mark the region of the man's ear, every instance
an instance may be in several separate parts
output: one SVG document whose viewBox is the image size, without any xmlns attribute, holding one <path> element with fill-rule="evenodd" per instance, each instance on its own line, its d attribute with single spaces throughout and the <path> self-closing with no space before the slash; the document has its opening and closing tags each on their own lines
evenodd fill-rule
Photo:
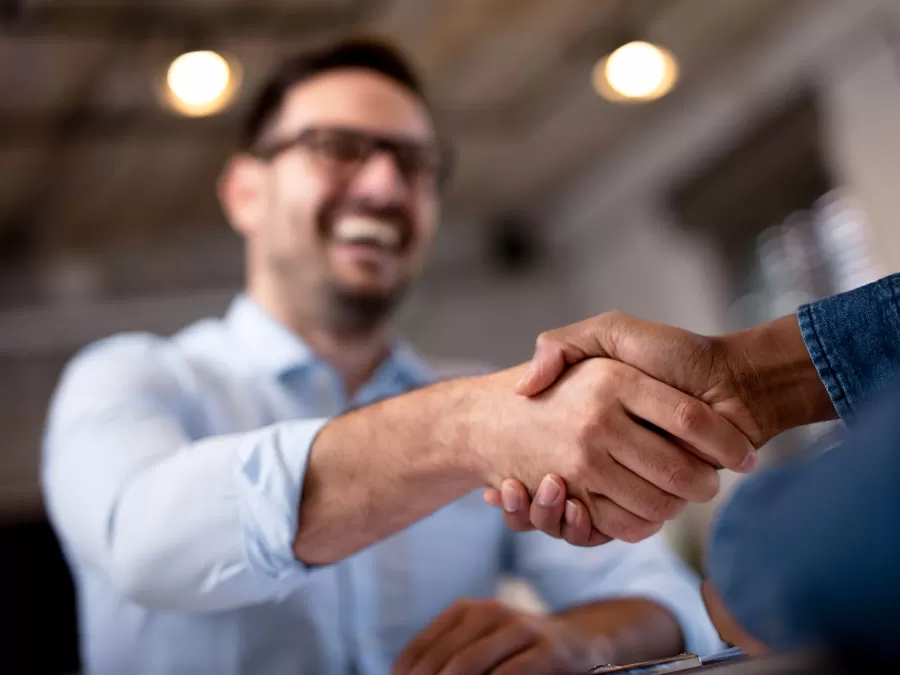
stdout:
<svg viewBox="0 0 900 675">
<path fill-rule="evenodd" d="M 247 154 L 238 154 L 231 157 L 220 174 L 217 183 L 217 194 L 225 215 L 233 229 L 245 238 L 252 236 L 259 228 L 266 214 L 267 204 L 267 193 L 265 187 L 265 166 L 261 161 Z"/>
</svg>

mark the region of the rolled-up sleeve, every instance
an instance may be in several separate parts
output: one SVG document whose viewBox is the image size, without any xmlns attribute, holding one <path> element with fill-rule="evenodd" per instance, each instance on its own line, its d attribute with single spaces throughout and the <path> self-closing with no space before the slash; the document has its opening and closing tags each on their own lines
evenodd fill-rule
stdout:
<svg viewBox="0 0 900 675">
<path fill-rule="evenodd" d="M 177 611 L 215 611 L 282 598 L 305 581 L 311 572 L 293 557 L 291 548 L 299 514 L 298 508 L 310 446 L 326 420 L 290 421 L 250 432 L 196 439 L 196 412 L 168 355 L 165 341 L 153 336 L 131 335 L 111 339 L 87 349 L 68 365 L 51 406 L 45 435 L 42 480 L 48 511 L 62 541 L 77 563 L 97 569 L 129 599 L 155 608 Z"/>
<path fill-rule="evenodd" d="M 528 580 L 554 612 L 596 601 L 625 597 L 640 597 L 652 600 L 668 609 L 680 624 L 687 650 L 702 655 L 716 651 L 722 645 L 707 615 L 699 590 L 699 580 L 674 554 L 659 535 L 635 544 L 614 541 L 595 548 L 576 548 L 538 532 L 516 535 L 513 546 L 512 572 Z"/>
<path fill-rule="evenodd" d="M 797 315 L 802 335 L 809 353 L 820 377 L 826 388 L 838 414 L 846 421 L 850 421 L 860 406 L 900 376 L 900 275 L 891 275 L 871 284 L 800 307 Z"/>
</svg>

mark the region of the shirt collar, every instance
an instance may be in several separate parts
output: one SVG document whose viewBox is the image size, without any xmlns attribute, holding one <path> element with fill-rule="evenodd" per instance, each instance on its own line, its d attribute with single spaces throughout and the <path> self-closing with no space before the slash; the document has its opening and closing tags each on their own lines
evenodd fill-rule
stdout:
<svg viewBox="0 0 900 675">
<path fill-rule="evenodd" d="M 305 341 L 269 314 L 248 295 L 241 293 L 231 303 L 225 316 L 225 323 L 254 363 L 276 377 L 280 377 L 291 371 L 301 370 L 324 362 L 312 350 Z M 397 378 L 408 388 L 423 386 L 434 381 L 436 376 L 432 367 L 404 340 L 396 340 L 393 345 L 390 354 L 380 365 L 372 379 L 377 380 Z"/>
</svg>

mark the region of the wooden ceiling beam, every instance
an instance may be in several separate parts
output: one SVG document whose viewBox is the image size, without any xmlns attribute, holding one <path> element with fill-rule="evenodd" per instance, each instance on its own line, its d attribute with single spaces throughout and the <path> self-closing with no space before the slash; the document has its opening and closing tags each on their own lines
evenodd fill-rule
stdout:
<svg viewBox="0 0 900 675">
<path fill-rule="evenodd" d="M 150 36 L 163 35 L 168 37 L 207 36 L 226 39 L 246 37 L 301 38 L 315 36 L 344 27 L 350 27 L 370 17 L 372 10 L 367 0 L 349 0 L 343 3 L 327 2 L 315 6 L 273 9 L 262 3 L 244 4 L 206 9 L 194 4 L 159 3 L 137 0 L 120 3 L 98 2 L 92 4 L 63 2 L 33 3 L 19 8 L 17 12 L 5 12 L 8 17 L 2 24 L 10 34 L 32 38 L 87 38 L 123 42 L 142 40 Z"/>
</svg>

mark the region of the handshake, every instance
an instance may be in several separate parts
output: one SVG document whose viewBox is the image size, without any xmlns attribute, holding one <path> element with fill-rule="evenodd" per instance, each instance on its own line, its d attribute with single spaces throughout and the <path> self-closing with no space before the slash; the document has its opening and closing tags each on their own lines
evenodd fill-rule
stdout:
<svg viewBox="0 0 900 675">
<path fill-rule="evenodd" d="M 833 408 L 806 350 L 794 315 L 750 330 L 714 338 L 612 312 L 540 335 L 531 364 L 481 378 L 480 400 L 471 413 L 481 418 L 473 428 L 480 430 L 470 445 L 482 461 L 478 469 L 488 486 L 484 500 L 503 509 L 507 526 L 519 531 L 536 528 L 578 546 L 593 546 L 615 539 L 634 543 L 655 533 L 689 503 L 714 499 L 719 489 L 718 469 L 751 472 L 756 464 L 756 449 L 783 430 L 835 415 Z"/>
</svg>

